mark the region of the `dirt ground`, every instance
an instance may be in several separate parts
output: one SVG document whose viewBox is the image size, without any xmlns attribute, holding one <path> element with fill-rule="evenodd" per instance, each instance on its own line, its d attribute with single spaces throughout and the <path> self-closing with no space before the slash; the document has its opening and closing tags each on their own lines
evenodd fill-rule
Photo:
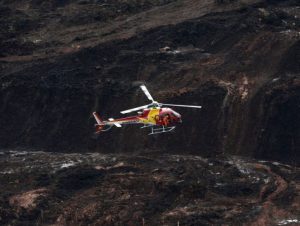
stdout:
<svg viewBox="0 0 300 226">
<path fill-rule="evenodd" d="M 300 6 L 297 0 L 239 0 L 233 1 L 191 0 L 0 0 L 0 225 L 20 226 L 31 225 L 132 225 L 152 226 L 161 225 L 245 225 L 249 226 L 300 225 L 300 186 L 299 182 L 300 142 Z M 146 98 L 138 87 L 144 83 L 157 101 L 168 103 L 202 105 L 202 110 L 173 108 L 182 115 L 183 123 L 177 126 L 174 132 L 157 136 L 148 136 L 149 130 L 136 127 L 125 127 L 95 136 L 93 112 L 97 110 L 102 118 L 119 117 L 122 110 L 146 104 Z"/>
<path fill-rule="evenodd" d="M 7 225 L 179 225 L 298 225 L 300 221 L 300 199 L 299 180 L 300 172 L 298 168 L 276 162 L 259 161 L 235 156 L 210 159 L 189 155 L 172 155 L 160 153 L 149 153 L 145 155 L 106 155 L 94 153 L 80 154 L 69 154 L 42 152 L 8 151 L 1 152 L 0 159 L 0 194 L 0 225 Z"/>
</svg>

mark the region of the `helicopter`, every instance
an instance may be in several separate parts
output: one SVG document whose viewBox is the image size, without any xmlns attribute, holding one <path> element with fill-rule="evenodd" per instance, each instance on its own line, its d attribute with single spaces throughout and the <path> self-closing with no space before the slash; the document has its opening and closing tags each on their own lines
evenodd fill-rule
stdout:
<svg viewBox="0 0 300 226">
<path fill-rule="evenodd" d="M 126 110 L 119 112 L 122 114 L 126 114 L 138 111 L 138 115 L 132 116 L 116 119 L 110 118 L 106 121 L 101 120 L 100 115 L 96 112 L 92 112 L 97 124 L 95 124 L 96 130 L 96 134 L 110 130 L 113 126 L 118 127 L 122 127 L 122 125 L 133 124 L 140 124 L 144 125 L 140 128 L 150 128 L 151 132 L 147 135 L 150 135 L 169 132 L 173 131 L 178 123 L 182 123 L 182 118 L 180 114 L 169 107 L 171 106 L 174 107 L 199 108 L 198 109 L 202 108 L 202 106 L 192 105 L 186 105 L 170 104 L 160 103 L 155 101 L 148 90 L 145 85 L 140 85 L 140 87 L 146 96 L 152 103 L 145 105 Z"/>
</svg>

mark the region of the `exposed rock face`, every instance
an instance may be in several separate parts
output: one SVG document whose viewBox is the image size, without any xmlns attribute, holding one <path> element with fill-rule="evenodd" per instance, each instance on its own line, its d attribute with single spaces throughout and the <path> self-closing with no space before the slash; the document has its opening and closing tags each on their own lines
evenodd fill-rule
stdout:
<svg viewBox="0 0 300 226">
<path fill-rule="evenodd" d="M 271 158 L 298 164 L 300 142 L 300 71 L 299 42 L 300 14 L 297 1 L 272 2 L 256 1 L 238 1 L 230 3 L 218 4 L 213 1 L 190 1 L 183 1 L 116 1 L 48 1 L 42 4 L 38 1 L 1 1 L 1 22 L 4 26 L 1 35 L 1 46 L 0 137 L 0 147 L 32 147 L 62 151 L 140 152 L 146 149 L 180 153 L 191 153 L 210 156 L 222 153 L 244 154 L 262 158 Z M 105 118 L 118 116 L 120 110 L 144 104 L 146 99 L 137 87 L 144 82 L 156 99 L 162 102 L 203 105 L 203 110 L 177 109 L 183 116 L 183 124 L 178 127 L 175 133 L 158 136 L 146 136 L 147 131 L 142 131 L 136 127 L 114 130 L 95 138 L 91 113 L 96 110 Z M 167 46 L 169 51 L 159 51 Z"/>
<path fill-rule="evenodd" d="M 105 155 L 96 153 L 80 154 L 71 154 L 35 152 L 14 152 L 0 153 L 0 225 L 7 225 L 143 225 L 268 225 L 299 225 L 300 207 L 299 168 L 275 162 L 260 161 L 235 157 L 227 157 L 208 159 L 193 155 L 172 155 L 166 154 L 135 156 Z"/>
</svg>

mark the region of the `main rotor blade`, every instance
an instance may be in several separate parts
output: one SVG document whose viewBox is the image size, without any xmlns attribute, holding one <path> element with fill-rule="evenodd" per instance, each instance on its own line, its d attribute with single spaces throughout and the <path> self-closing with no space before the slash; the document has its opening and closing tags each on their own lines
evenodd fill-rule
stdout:
<svg viewBox="0 0 300 226">
<path fill-rule="evenodd" d="M 154 100 L 150 93 L 146 87 L 145 85 L 141 85 L 140 87 L 143 91 L 147 97 L 150 101 L 154 102 Z"/>
<path fill-rule="evenodd" d="M 130 109 L 122 111 L 121 110 L 121 114 L 125 114 L 136 111 L 147 108 L 148 106 L 149 105 L 145 105 L 143 106 L 142 106 Z"/>
<path fill-rule="evenodd" d="M 170 104 L 166 104 L 162 103 L 162 105 L 167 106 L 173 106 L 180 107 L 195 108 L 202 108 L 202 106 L 192 105 L 184 105 Z"/>
</svg>

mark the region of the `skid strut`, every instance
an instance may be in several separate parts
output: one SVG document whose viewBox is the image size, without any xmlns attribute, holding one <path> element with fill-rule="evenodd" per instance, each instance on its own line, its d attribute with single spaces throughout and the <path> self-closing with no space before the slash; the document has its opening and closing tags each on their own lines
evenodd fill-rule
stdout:
<svg viewBox="0 0 300 226">
<path fill-rule="evenodd" d="M 162 133 L 170 132 L 174 130 L 175 128 L 175 126 L 171 127 L 167 127 L 163 126 L 161 128 L 157 128 L 151 127 L 151 133 L 147 134 L 150 135 Z"/>
</svg>

